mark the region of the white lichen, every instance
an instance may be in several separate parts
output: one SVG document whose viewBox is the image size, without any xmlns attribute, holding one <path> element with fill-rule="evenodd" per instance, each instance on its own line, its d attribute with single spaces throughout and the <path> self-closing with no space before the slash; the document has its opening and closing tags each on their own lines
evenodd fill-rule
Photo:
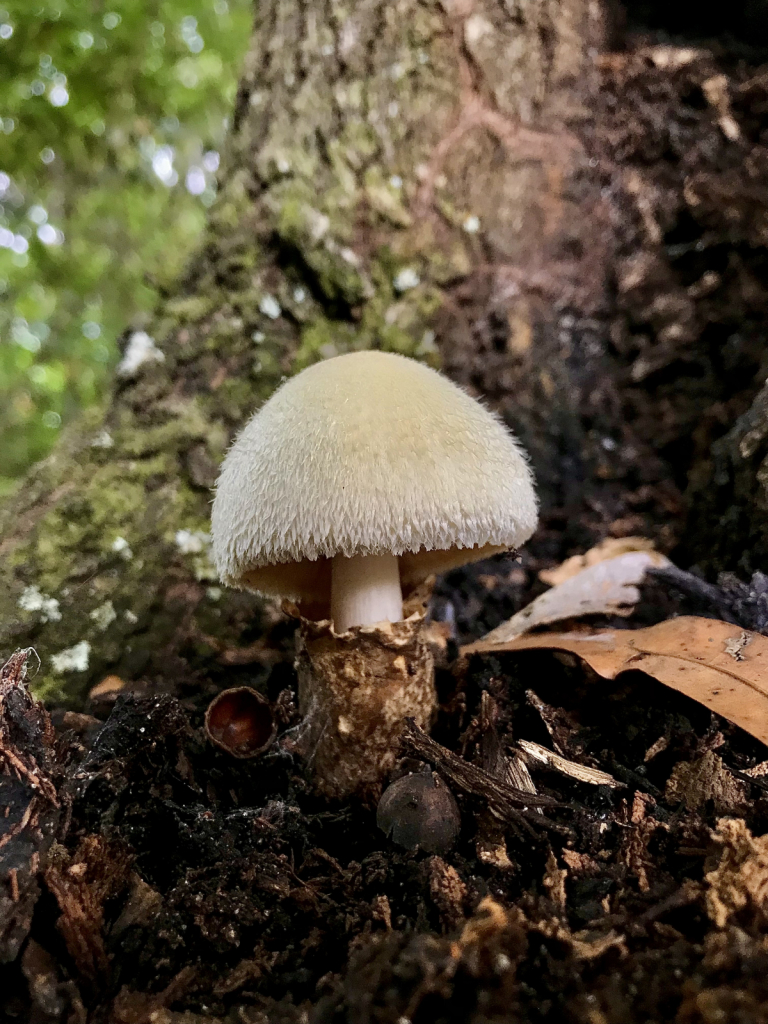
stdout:
<svg viewBox="0 0 768 1024">
<path fill-rule="evenodd" d="M 325 235 L 330 227 L 330 217 L 311 207 L 307 207 L 305 211 L 307 224 L 312 242 L 319 242 Z"/>
<path fill-rule="evenodd" d="M 194 531 L 182 529 L 176 532 L 174 539 L 178 550 L 183 554 L 192 556 L 192 568 L 196 579 L 201 581 L 217 579 L 217 574 L 210 557 L 211 545 L 211 536 L 205 531 Z"/>
<path fill-rule="evenodd" d="M 272 319 L 276 319 L 280 316 L 282 311 L 279 303 L 272 295 L 266 294 L 261 300 L 259 304 L 259 308 L 262 314 Z"/>
<path fill-rule="evenodd" d="M 197 554 L 202 552 L 210 545 L 211 541 L 210 535 L 203 531 L 192 531 L 183 529 L 176 532 L 175 537 L 175 543 L 180 552 L 184 554 Z"/>
<path fill-rule="evenodd" d="M 102 429 L 91 441 L 91 447 L 100 448 L 110 448 L 114 446 L 114 441 L 112 437 L 106 429 Z"/>
<path fill-rule="evenodd" d="M 128 561 L 133 558 L 133 553 L 127 540 L 121 536 L 118 536 L 113 542 L 111 546 L 112 551 L 120 555 L 124 560 Z"/>
<path fill-rule="evenodd" d="M 486 36 L 490 36 L 494 34 L 494 26 L 484 17 L 480 14 L 476 14 L 467 19 L 464 25 L 464 34 L 466 43 L 470 46 L 474 45 Z"/>
<path fill-rule="evenodd" d="M 345 247 L 340 250 L 339 254 L 347 263 L 356 268 L 360 266 L 360 259 L 356 253 L 351 248 Z"/>
<path fill-rule="evenodd" d="M 56 654 L 52 655 L 51 660 L 53 671 L 58 674 L 69 672 L 84 672 L 88 670 L 91 647 L 89 641 L 82 641 L 72 647 L 63 650 Z"/>
<path fill-rule="evenodd" d="M 124 619 L 132 625 L 138 624 L 138 616 L 134 612 L 130 610 L 126 610 L 124 613 Z"/>
<path fill-rule="evenodd" d="M 396 291 L 401 292 L 409 290 L 418 286 L 420 282 L 420 277 L 414 268 L 407 267 L 400 270 L 394 279 L 393 284 Z"/>
<path fill-rule="evenodd" d="M 102 631 L 106 630 L 111 623 L 117 618 L 117 614 L 111 601 L 109 600 L 90 612 L 89 617 L 95 622 L 97 627 Z"/>
<path fill-rule="evenodd" d="M 165 362 L 165 354 L 157 347 L 153 338 L 144 331 L 136 331 L 131 334 L 122 359 L 118 365 L 116 372 L 121 377 L 133 377 L 142 365 L 148 362 Z"/>
<path fill-rule="evenodd" d="M 18 601 L 18 605 L 22 610 L 31 612 L 40 611 L 41 622 L 58 622 L 62 618 L 59 601 L 43 593 L 36 585 L 27 586 Z"/>
<path fill-rule="evenodd" d="M 209 599 L 214 602 L 218 602 L 221 598 L 222 594 L 222 588 L 215 586 L 211 586 L 206 589 L 206 594 Z"/>
</svg>

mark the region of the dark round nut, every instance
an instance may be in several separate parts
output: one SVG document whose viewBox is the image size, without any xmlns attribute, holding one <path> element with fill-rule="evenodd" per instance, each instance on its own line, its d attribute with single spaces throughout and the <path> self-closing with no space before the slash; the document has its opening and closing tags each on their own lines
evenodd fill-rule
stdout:
<svg viewBox="0 0 768 1024">
<path fill-rule="evenodd" d="M 252 758 L 266 751 L 275 739 L 277 728 L 270 702 L 259 693 L 247 687 L 239 687 L 223 691 L 209 704 L 205 717 L 205 732 L 211 741 L 236 758 Z"/>
<path fill-rule="evenodd" d="M 384 792 L 379 802 L 377 812 L 377 826 L 398 844 L 410 850 L 420 849 L 433 854 L 445 853 L 454 845 L 460 829 L 460 813 L 453 795 L 436 773 L 421 773 L 407 776 L 392 783 Z"/>
</svg>

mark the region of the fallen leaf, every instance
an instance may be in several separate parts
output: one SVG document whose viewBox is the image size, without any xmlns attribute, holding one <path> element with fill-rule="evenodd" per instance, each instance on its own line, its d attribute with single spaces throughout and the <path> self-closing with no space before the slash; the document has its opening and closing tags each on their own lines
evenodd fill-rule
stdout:
<svg viewBox="0 0 768 1024">
<path fill-rule="evenodd" d="M 768 638 L 755 633 L 747 633 L 750 642 L 741 648 L 741 661 L 736 661 L 730 652 L 734 639 L 739 640 L 741 631 L 729 623 L 705 618 L 686 616 L 665 621 L 654 626 L 636 630 L 609 630 L 594 634 L 554 633 L 518 637 L 505 643 L 493 643 L 485 639 L 462 648 L 461 653 L 465 656 L 477 653 L 497 654 L 536 649 L 567 651 L 586 661 L 597 674 L 607 679 L 613 679 L 623 671 L 639 670 L 693 699 L 744 730 L 762 742 L 768 744 Z"/>
<path fill-rule="evenodd" d="M 611 537 L 606 538 L 585 553 L 572 556 L 554 568 L 542 570 L 538 574 L 540 580 L 551 586 L 556 586 L 575 576 L 583 570 L 591 566 L 627 553 L 636 552 L 651 552 L 655 550 L 653 541 L 647 538 L 636 536 L 628 536 L 619 538 Z"/>
<path fill-rule="evenodd" d="M 539 626 L 591 614 L 627 614 L 641 597 L 637 585 L 643 581 L 648 568 L 670 565 L 669 561 L 658 552 L 632 551 L 591 565 L 538 597 L 510 619 L 486 635 L 482 640 L 497 643 L 504 643 Z"/>
</svg>

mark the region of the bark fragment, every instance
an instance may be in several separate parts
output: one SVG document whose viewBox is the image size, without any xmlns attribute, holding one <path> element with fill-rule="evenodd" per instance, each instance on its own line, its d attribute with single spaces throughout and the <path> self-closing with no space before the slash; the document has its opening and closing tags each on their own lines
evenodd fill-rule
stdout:
<svg viewBox="0 0 768 1024">
<path fill-rule="evenodd" d="M 60 818 L 60 804 L 53 779 L 54 761 L 53 751 L 54 733 L 48 713 L 28 692 L 26 681 L 26 667 L 30 651 L 19 651 L 0 669 L 0 963 L 14 961 L 31 926 L 32 916 L 40 891 L 37 879 L 43 858 L 51 843 Z"/>
</svg>

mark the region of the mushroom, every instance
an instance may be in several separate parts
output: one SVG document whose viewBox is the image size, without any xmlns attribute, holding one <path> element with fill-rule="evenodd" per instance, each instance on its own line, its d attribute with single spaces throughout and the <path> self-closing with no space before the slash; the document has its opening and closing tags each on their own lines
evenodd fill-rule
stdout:
<svg viewBox="0 0 768 1024">
<path fill-rule="evenodd" d="M 249 421 L 228 452 L 220 474 L 212 514 L 213 555 L 223 583 L 295 601 L 305 620 L 328 619 L 329 636 L 337 637 L 379 625 L 386 630 L 390 661 L 398 658 L 392 630 L 380 624 L 403 624 L 403 594 L 431 575 L 520 545 L 532 535 L 537 521 L 537 504 L 531 471 L 519 444 L 497 416 L 439 373 L 409 358 L 368 350 L 336 357 L 313 365 L 284 383 Z M 426 724 L 435 702 L 432 681 L 417 718 Z M 335 732 L 349 730 L 349 716 L 340 713 Z M 309 714 L 308 699 L 300 694 L 300 703 Z"/>
</svg>

